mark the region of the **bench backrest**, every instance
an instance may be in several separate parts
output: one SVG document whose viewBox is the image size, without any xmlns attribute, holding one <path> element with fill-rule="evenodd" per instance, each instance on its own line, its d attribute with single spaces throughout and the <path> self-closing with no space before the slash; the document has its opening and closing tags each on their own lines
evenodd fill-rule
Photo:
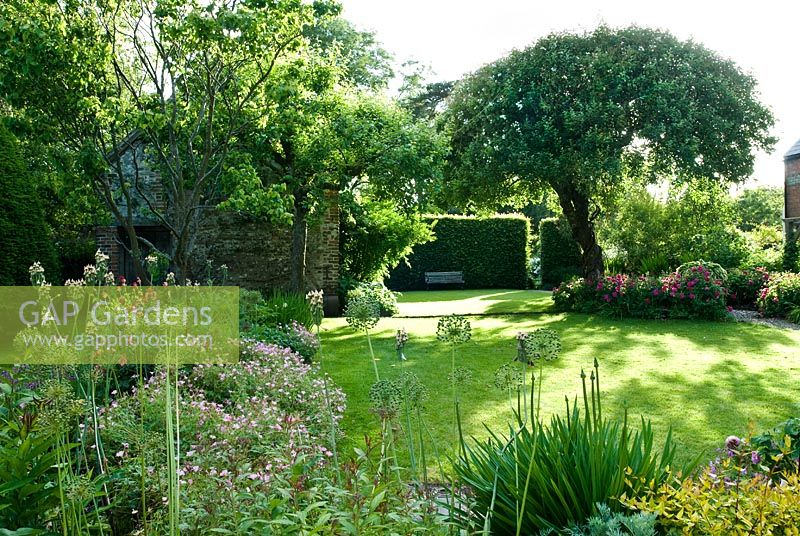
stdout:
<svg viewBox="0 0 800 536">
<path fill-rule="evenodd" d="M 463 283 L 463 272 L 457 271 L 453 272 L 425 272 L 425 283 Z"/>
</svg>

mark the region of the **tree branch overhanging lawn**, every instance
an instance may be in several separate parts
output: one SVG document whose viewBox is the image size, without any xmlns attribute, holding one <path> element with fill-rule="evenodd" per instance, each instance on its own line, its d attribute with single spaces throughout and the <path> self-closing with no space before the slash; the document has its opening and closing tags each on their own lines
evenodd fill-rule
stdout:
<svg viewBox="0 0 800 536">
<path fill-rule="evenodd" d="M 461 348 L 459 365 L 473 370 L 473 383 L 463 388 L 462 419 L 465 436 L 487 437 L 485 426 L 501 433 L 511 418 L 506 395 L 493 386 L 494 371 L 515 356 L 515 333 L 545 327 L 558 331 L 564 344 L 560 360 L 546 364 L 542 409 L 543 415 L 564 411 L 564 396 L 574 397 L 580 392 L 580 368 L 590 369 L 596 356 L 604 374 L 603 399 L 609 415 L 621 416 L 626 403 L 631 417 L 641 414 L 652 419 L 657 438 L 664 438 L 670 425 L 681 448 L 678 457 L 685 461 L 705 450 L 710 458 L 728 435 L 747 435 L 751 429 L 756 433 L 798 413 L 797 379 L 800 374 L 800 332 L 729 322 L 656 321 L 632 319 L 609 319 L 579 314 L 551 314 L 537 308 L 545 304 L 533 298 L 530 313 L 479 316 L 471 318 L 473 339 Z M 449 348 L 436 340 L 436 318 L 383 318 L 374 331 L 373 342 L 381 378 L 394 379 L 403 370 L 415 372 L 430 391 L 423 414 L 440 449 L 446 450 L 450 429 L 447 382 Z M 363 338 L 348 328 L 343 319 L 326 319 L 323 326 L 327 370 L 348 395 L 344 429 L 350 444 L 361 445 L 365 433 L 379 437 L 379 422 L 368 406 L 373 367 Z M 494 291 L 464 291 L 448 293 L 406 293 L 401 304 L 401 313 L 435 304 L 436 312 L 478 313 L 464 306 L 485 301 L 491 311 Z M 406 328 L 410 338 L 405 351 L 408 360 L 402 366 L 396 359 L 393 336 L 399 328 Z M 456 297 L 447 312 L 441 298 Z M 436 298 L 426 304 L 415 296 Z M 512 304 L 507 312 L 516 313 L 519 304 Z"/>
</svg>

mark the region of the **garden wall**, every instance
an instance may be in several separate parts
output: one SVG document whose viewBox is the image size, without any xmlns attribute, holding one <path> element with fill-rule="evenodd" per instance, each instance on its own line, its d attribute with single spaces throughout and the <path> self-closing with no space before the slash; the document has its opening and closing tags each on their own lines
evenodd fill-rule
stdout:
<svg viewBox="0 0 800 536">
<path fill-rule="evenodd" d="M 206 260 L 211 260 L 215 271 L 224 263 L 228 268 L 229 275 L 227 284 L 262 290 L 287 287 L 290 277 L 291 228 L 287 226 L 276 226 L 232 213 L 212 210 L 205 214 L 198 229 L 194 252 L 190 267 L 191 278 L 205 280 Z M 327 210 L 321 222 L 309 228 L 307 242 L 307 288 L 312 289 L 324 289 L 326 296 L 335 297 L 339 281 L 339 219 L 338 192 L 327 192 Z M 119 245 L 117 226 L 96 227 L 95 234 L 98 247 L 110 256 L 110 268 L 116 274 L 125 273 L 125 253 Z M 147 232 L 146 228 L 140 227 L 139 232 Z M 131 274 L 123 274 L 132 280 Z"/>
<path fill-rule="evenodd" d="M 424 274 L 430 271 L 464 271 L 465 288 L 526 288 L 529 256 L 529 242 L 530 222 L 526 217 L 519 215 L 502 215 L 488 218 L 457 216 L 427 217 L 425 221 L 434 223 L 435 240 L 415 247 L 407 262 L 402 262 L 391 271 L 386 283 L 389 288 L 395 290 L 414 290 L 425 289 Z"/>
<path fill-rule="evenodd" d="M 215 269 L 224 263 L 229 269 L 229 284 L 252 289 L 270 289 L 286 287 L 290 280 L 291 228 L 287 226 L 275 226 L 234 214 L 214 211 L 204 218 L 198 231 L 192 270 L 195 274 L 202 273 L 207 258 L 212 261 Z M 335 191 L 326 194 L 328 208 L 321 222 L 309 228 L 307 240 L 307 288 L 312 289 L 323 289 L 326 295 L 335 295 L 339 282 L 339 218 L 338 195 Z"/>
</svg>

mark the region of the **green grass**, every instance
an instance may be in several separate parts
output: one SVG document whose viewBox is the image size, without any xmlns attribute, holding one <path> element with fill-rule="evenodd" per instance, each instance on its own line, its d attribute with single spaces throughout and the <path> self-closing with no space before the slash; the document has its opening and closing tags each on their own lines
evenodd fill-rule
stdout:
<svg viewBox="0 0 800 536">
<path fill-rule="evenodd" d="M 474 338 L 462 348 L 459 364 L 474 372 L 473 382 L 463 390 L 462 417 L 465 434 L 486 438 L 485 426 L 503 433 L 511 416 L 506 396 L 492 385 L 495 370 L 514 356 L 516 331 L 547 327 L 555 330 L 562 336 L 563 350 L 560 360 L 545 364 L 542 413 L 563 412 L 565 394 L 571 398 L 579 394 L 581 368 L 590 369 L 594 358 L 599 359 L 605 415 L 621 415 L 626 404 L 631 416 L 644 415 L 652 420 L 657 436 L 663 438 L 670 425 L 681 448 L 680 458 L 685 461 L 704 451 L 711 457 L 728 435 L 758 432 L 800 412 L 798 397 L 800 393 L 800 332 L 732 322 L 657 321 L 629 319 L 620 320 L 577 314 L 550 314 L 543 294 L 529 291 L 454 291 L 404 294 L 400 312 L 408 315 L 428 310 L 431 314 L 492 312 L 501 311 L 513 314 L 470 317 Z M 382 378 L 393 378 L 404 369 L 415 372 L 430 391 L 424 415 L 441 449 L 450 444 L 452 416 L 450 388 L 446 378 L 450 367 L 449 349 L 435 338 L 437 318 L 384 318 L 373 332 L 373 341 Z M 380 437 L 378 418 L 370 412 L 368 393 L 374 379 L 365 337 L 352 331 L 343 319 L 326 319 L 323 325 L 324 367 L 348 395 L 344 429 L 350 444 L 361 445 L 365 434 Z M 411 336 L 405 352 L 408 359 L 402 366 L 395 360 L 394 332 L 403 326 Z"/>
<path fill-rule="evenodd" d="M 445 315 L 455 312 L 466 315 L 493 315 L 523 313 L 539 313 L 549 311 L 552 306 L 551 293 L 546 291 L 526 290 L 512 290 L 499 289 L 495 290 L 455 290 L 433 291 L 412 291 L 403 293 L 398 302 L 400 313 L 396 316 L 403 317 L 433 317 Z"/>
</svg>

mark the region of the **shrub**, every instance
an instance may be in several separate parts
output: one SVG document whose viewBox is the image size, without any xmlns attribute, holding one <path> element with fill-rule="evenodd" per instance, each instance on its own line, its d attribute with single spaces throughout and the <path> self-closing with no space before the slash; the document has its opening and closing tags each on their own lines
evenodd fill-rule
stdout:
<svg viewBox="0 0 800 536">
<path fill-rule="evenodd" d="M 800 305 L 800 274 L 792 273 L 780 273 L 771 275 L 767 286 L 761 289 L 757 302 L 759 309 L 765 316 L 776 317 L 784 317 L 794 309 Z"/>
<path fill-rule="evenodd" d="M 300 356 L 290 350 L 260 343 L 244 342 L 240 363 L 224 365 L 199 365 L 181 373 L 180 420 L 181 431 L 180 460 L 182 534 L 208 534 L 211 529 L 245 518 L 270 520 L 285 491 L 284 482 L 288 480 L 295 486 L 295 498 L 302 504 L 303 493 L 310 482 L 328 471 L 330 428 L 340 421 L 344 407 L 344 394 L 331 386 L 326 391 L 334 416 L 328 412 L 322 374 L 317 367 L 303 363 Z M 167 496 L 167 436 L 164 417 L 166 370 L 160 368 L 141 388 L 101 410 L 102 427 L 100 433 L 109 456 L 110 490 L 114 498 L 113 516 L 118 527 L 141 522 L 143 492 L 151 534 L 167 533 L 162 524 L 167 505 L 161 498 Z"/>
<path fill-rule="evenodd" d="M 766 476 L 732 480 L 718 477 L 721 471 L 735 475 L 739 471 L 728 458 L 721 460 L 721 467 L 715 466 L 705 469 L 699 477 L 680 481 L 676 479 L 666 482 L 639 498 L 624 498 L 624 503 L 641 511 L 658 513 L 658 524 L 668 533 L 724 535 L 733 534 L 795 534 L 800 522 L 800 474 L 789 474 L 780 485 L 776 485 Z"/>
<path fill-rule="evenodd" d="M 362 199 L 358 203 L 351 194 L 342 194 L 340 201 L 342 229 L 340 246 L 342 261 L 342 273 L 355 280 L 371 281 L 385 277 L 391 268 L 406 258 L 415 246 L 429 242 L 434 238 L 429 222 L 423 221 L 419 215 L 402 213 L 392 202 Z"/>
<path fill-rule="evenodd" d="M 753 268 L 754 267 L 764 267 L 771 271 L 778 271 L 782 269 L 782 263 L 783 233 L 781 228 L 777 226 L 765 226 L 761 225 L 748 232 L 744 233 L 748 246 L 748 255 L 744 262 L 743 267 Z"/>
<path fill-rule="evenodd" d="M 728 276 L 727 272 L 720 264 L 701 260 L 682 263 L 676 270 L 676 273 L 685 278 L 693 277 L 696 273 L 701 272 L 707 273 L 712 279 L 720 281 L 724 286 Z"/>
<path fill-rule="evenodd" d="M 45 222 L 42 206 L 16 140 L 0 121 L 0 203 L 0 285 L 29 285 L 28 268 L 35 262 L 40 262 L 45 268 L 46 276 L 50 281 L 57 280 L 58 262 L 50 232 Z"/>
<path fill-rule="evenodd" d="M 682 261 L 692 259 L 707 259 L 722 266 L 730 268 L 741 266 L 748 256 L 747 241 L 741 232 L 731 225 L 724 225 L 715 227 L 689 237 L 686 242 L 686 248 L 680 257 Z"/>
<path fill-rule="evenodd" d="M 352 289 L 347 292 L 347 300 L 355 299 L 363 297 L 378 303 L 380 307 L 380 315 L 386 317 L 390 317 L 399 313 L 397 302 L 399 293 L 391 291 L 382 282 L 373 282 L 371 283 L 357 283 Z"/>
<path fill-rule="evenodd" d="M 551 218 L 542 220 L 540 224 L 540 271 L 542 285 L 546 288 L 551 288 L 558 285 L 567 280 L 582 273 L 581 264 L 581 250 L 572 237 L 570 227 L 564 219 Z"/>
<path fill-rule="evenodd" d="M 656 536 L 656 514 L 640 512 L 631 514 L 612 511 L 606 504 L 598 504 L 598 513 L 590 518 L 586 523 L 559 531 L 565 536 Z M 540 532 L 540 536 L 547 536 L 559 534 L 559 532 L 548 530 Z"/>
<path fill-rule="evenodd" d="M 246 330 L 257 324 L 260 319 L 259 306 L 264 306 L 264 300 L 262 294 L 257 291 L 240 288 L 239 293 L 239 324 L 240 330 Z"/>
<path fill-rule="evenodd" d="M 275 290 L 260 304 L 256 308 L 256 325 L 290 325 L 294 320 L 310 330 L 314 324 L 314 316 L 307 298 L 302 294 L 279 290 Z"/>
<path fill-rule="evenodd" d="M 753 269 L 735 269 L 728 272 L 727 287 L 729 292 L 728 297 L 728 303 L 733 306 L 737 307 L 752 308 L 756 307 L 758 298 L 762 289 L 766 287 L 769 283 L 770 276 L 766 269 L 762 268 L 757 268 Z"/>
<path fill-rule="evenodd" d="M 466 288 L 526 288 L 529 256 L 529 234 L 530 222 L 522 215 L 500 215 L 486 218 L 459 216 L 441 216 L 424 219 L 433 225 L 436 240 L 416 246 L 407 263 L 401 263 L 391 271 L 387 284 L 393 290 L 404 290 L 425 289 L 424 273 L 434 271 L 463 271 Z"/>
<path fill-rule="evenodd" d="M 289 325 L 279 325 L 275 327 L 267 326 L 255 326 L 244 332 L 247 337 L 256 340 L 265 344 L 271 344 L 290 349 L 300 355 L 305 363 L 311 363 L 320 347 L 320 342 L 318 337 L 301 324 L 296 321 L 292 321 Z"/>
<path fill-rule="evenodd" d="M 650 423 L 642 418 L 641 430 L 635 431 L 628 426 L 627 414 L 621 422 L 602 418 L 602 410 L 593 372 L 590 401 L 584 388 L 584 405 L 588 411 L 582 412 L 577 401 L 567 412 L 566 418 L 556 415 L 552 417 L 548 426 L 537 418 L 531 425 L 524 424 L 517 430 L 510 426 L 508 436 L 502 437 L 493 433 L 489 439 L 470 445 L 462 441 L 462 452 L 453 468 L 458 476 L 474 493 L 474 514 L 491 521 L 492 533 L 513 534 L 517 528 L 524 534 L 535 534 L 542 529 L 557 529 L 584 522 L 599 512 L 598 505 L 607 502 L 611 510 L 618 511 L 621 506 L 617 498 L 642 496 L 649 485 L 657 485 L 666 480 L 675 454 L 675 447 L 668 433 L 661 453 L 654 447 L 654 437 Z"/>
<path fill-rule="evenodd" d="M 786 271 L 797 271 L 798 267 L 798 240 L 800 240 L 800 235 L 796 229 L 792 228 L 787 234 L 783 247 L 782 262 L 782 269 Z"/>
<path fill-rule="evenodd" d="M 760 459 L 766 464 L 774 465 L 773 470 L 782 474 L 800 471 L 800 433 L 800 418 L 795 417 L 778 424 L 774 429 L 755 436 L 750 439 L 748 444 L 758 451 Z"/>
<path fill-rule="evenodd" d="M 677 272 L 659 278 L 644 276 L 633 277 L 622 274 L 607 276 L 595 282 L 590 282 L 583 279 L 575 279 L 561 285 L 553 291 L 553 300 L 558 310 L 602 314 L 608 316 L 654 318 L 724 319 L 729 316 L 726 304 L 727 290 L 718 279 L 714 279 L 711 272 L 701 263 L 685 267 L 686 277 Z"/>
<path fill-rule="evenodd" d="M 64 522 L 60 492 L 62 488 L 70 488 L 79 480 L 60 465 L 78 458 L 78 443 L 71 442 L 71 433 L 84 409 L 83 400 L 76 400 L 68 384 L 60 382 L 48 382 L 39 393 L 16 388 L 14 376 L 9 373 L 4 375 L 0 384 L 0 485 L 0 533 L 14 535 L 67 533 L 78 528 Z M 74 495 L 68 496 L 66 517 L 70 518 L 75 514 L 82 515 L 87 502 Z M 88 488 L 93 493 L 95 483 L 87 480 Z"/>
</svg>

